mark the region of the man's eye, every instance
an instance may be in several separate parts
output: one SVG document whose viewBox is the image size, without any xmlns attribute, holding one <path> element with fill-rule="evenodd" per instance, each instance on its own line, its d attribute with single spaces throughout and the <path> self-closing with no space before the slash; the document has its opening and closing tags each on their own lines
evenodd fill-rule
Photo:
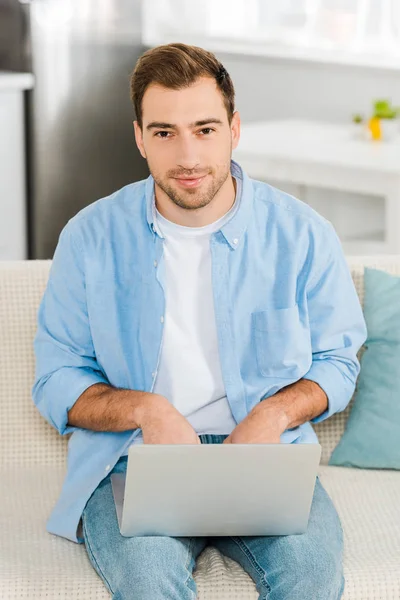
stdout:
<svg viewBox="0 0 400 600">
<path fill-rule="evenodd" d="M 208 128 L 210 127 L 206 128 L 205 128 L 201 130 L 202 133 L 206 132 L 206 135 L 208 135 L 213 131 L 215 130 L 212 128 Z"/>
<path fill-rule="evenodd" d="M 169 134 L 169 132 L 165 131 L 160 131 L 155 133 L 155 136 L 160 137 L 163 139 L 165 139 Z"/>
</svg>

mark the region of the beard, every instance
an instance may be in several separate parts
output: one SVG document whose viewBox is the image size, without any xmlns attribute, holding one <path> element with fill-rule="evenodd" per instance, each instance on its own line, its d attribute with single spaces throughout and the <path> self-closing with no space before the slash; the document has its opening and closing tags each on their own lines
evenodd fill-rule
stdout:
<svg viewBox="0 0 400 600">
<path fill-rule="evenodd" d="M 208 205 L 214 198 L 228 178 L 230 173 L 230 162 L 217 172 L 210 167 L 202 170 L 201 172 L 193 172 L 171 171 L 163 178 L 153 173 L 149 166 L 150 172 L 154 180 L 159 187 L 170 199 L 176 205 L 187 210 L 194 210 L 202 208 Z M 179 190 L 169 183 L 171 177 L 174 178 L 181 176 L 192 177 L 199 177 L 207 174 L 206 179 L 198 188 Z"/>
</svg>

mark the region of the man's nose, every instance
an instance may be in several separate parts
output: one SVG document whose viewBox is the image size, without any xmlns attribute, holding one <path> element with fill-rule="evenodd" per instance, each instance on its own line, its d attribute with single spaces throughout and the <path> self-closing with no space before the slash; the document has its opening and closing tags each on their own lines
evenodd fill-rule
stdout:
<svg viewBox="0 0 400 600">
<path fill-rule="evenodd" d="M 197 168 L 200 164 L 197 146 L 194 139 L 189 139 L 185 137 L 181 139 L 178 145 L 176 159 L 177 165 L 186 170 L 190 171 Z"/>
</svg>

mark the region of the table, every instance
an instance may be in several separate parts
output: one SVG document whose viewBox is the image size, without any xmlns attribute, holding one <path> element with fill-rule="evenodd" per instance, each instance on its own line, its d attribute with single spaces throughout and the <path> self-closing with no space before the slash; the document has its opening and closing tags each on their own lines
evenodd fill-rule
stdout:
<svg viewBox="0 0 400 600">
<path fill-rule="evenodd" d="M 381 141 L 377 142 L 356 139 L 351 125 L 342 125 L 320 122 L 296 120 L 254 122 L 242 125 L 240 142 L 237 149 L 233 152 L 233 157 L 244 169 L 250 177 L 265 181 L 273 180 L 292 183 L 302 186 L 321 187 L 339 191 L 380 196 L 385 199 L 385 242 L 368 242 L 364 244 L 360 253 L 360 243 L 346 244 L 346 251 L 351 254 L 357 247 L 358 253 L 373 254 L 377 253 L 400 254 L 400 136 L 392 141 Z"/>
</svg>

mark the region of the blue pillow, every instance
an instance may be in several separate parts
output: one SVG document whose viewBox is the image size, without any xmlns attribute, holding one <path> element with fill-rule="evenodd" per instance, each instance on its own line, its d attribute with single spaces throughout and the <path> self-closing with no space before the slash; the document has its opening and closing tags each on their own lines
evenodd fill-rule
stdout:
<svg viewBox="0 0 400 600">
<path fill-rule="evenodd" d="M 365 297 L 364 302 L 364 315 L 368 331 L 368 335 L 365 344 L 366 348 L 360 362 L 361 366 L 356 393 L 344 434 L 332 454 L 329 464 L 339 466 L 384 469 L 400 469 L 400 278 L 376 269 L 364 268 Z"/>
</svg>

